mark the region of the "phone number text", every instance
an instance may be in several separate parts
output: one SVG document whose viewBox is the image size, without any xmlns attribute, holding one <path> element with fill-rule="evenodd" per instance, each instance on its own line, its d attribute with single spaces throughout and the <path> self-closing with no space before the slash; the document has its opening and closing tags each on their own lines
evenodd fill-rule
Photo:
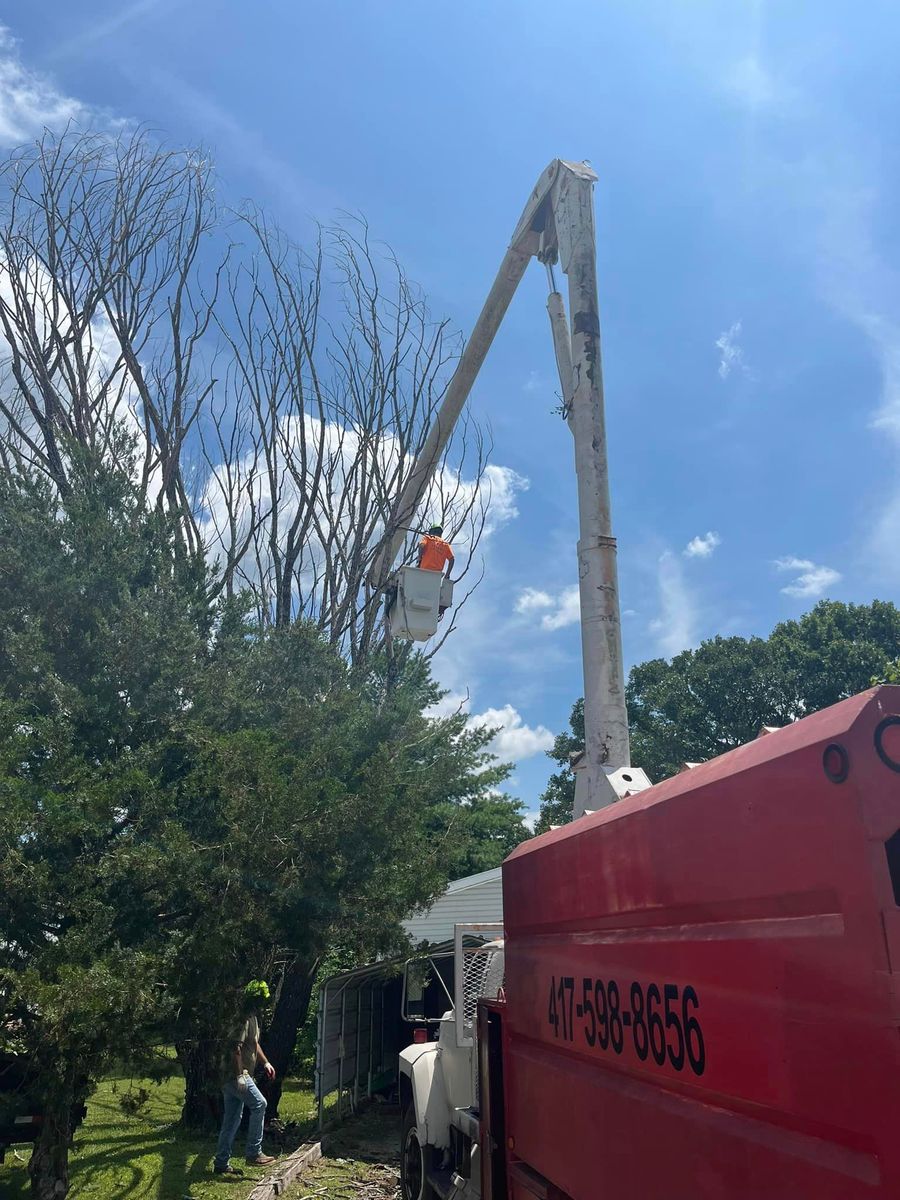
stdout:
<svg viewBox="0 0 900 1200">
<path fill-rule="evenodd" d="M 652 1059 L 659 1067 L 668 1063 L 678 1072 L 687 1067 L 700 1077 L 706 1069 L 706 1049 L 699 1015 L 700 1005 L 696 990 L 689 985 L 680 990 L 678 985 L 634 982 L 622 989 L 615 980 L 584 978 L 576 985 L 576 976 L 551 977 L 547 1018 L 555 1037 L 570 1042 L 581 1040 L 589 1047 L 620 1054 L 629 1041 L 641 1063 Z"/>
</svg>

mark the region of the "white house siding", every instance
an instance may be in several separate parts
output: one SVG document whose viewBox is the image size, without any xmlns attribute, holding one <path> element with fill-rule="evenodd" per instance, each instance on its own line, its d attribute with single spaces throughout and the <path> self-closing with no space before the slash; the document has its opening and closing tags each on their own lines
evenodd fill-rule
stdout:
<svg viewBox="0 0 900 1200">
<path fill-rule="evenodd" d="M 431 908 L 404 921 L 403 926 L 416 945 L 424 941 L 432 944 L 452 940 L 456 923 L 502 922 L 503 913 L 501 871 L 497 869 L 452 882 L 445 893 L 434 904 Z"/>
</svg>

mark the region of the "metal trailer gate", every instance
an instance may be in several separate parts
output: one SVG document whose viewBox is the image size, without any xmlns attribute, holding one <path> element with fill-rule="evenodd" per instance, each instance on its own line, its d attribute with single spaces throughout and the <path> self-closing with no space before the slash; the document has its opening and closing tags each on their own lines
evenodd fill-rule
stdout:
<svg viewBox="0 0 900 1200">
<path fill-rule="evenodd" d="M 452 1005 L 452 995 L 436 978 L 441 971 L 452 981 L 453 942 L 447 942 L 411 956 L 374 964 L 331 976 L 320 988 L 318 1003 L 315 1087 L 319 1126 L 323 1123 L 326 1099 L 337 1092 L 337 1118 L 343 1118 L 347 1105 L 352 1113 L 361 1100 L 393 1088 L 397 1081 L 399 1052 L 414 1039 L 412 1029 L 425 1023 L 434 1025 L 435 1018 Z M 420 1016 L 408 1017 L 403 1013 L 404 969 L 411 962 L 428 962 L 435 970 L 428 1003 Z"/>
<path fill-rule="evenodd" d="M 360 1099 L 389 1088 L 396 1079 L 400 1037 L 400 997 L 402 989 L 402 964 L 390 961 L 333 976 L 324 983 L 319 995 L 316 1065 L 316 1094 L 319 1124 L 322 1124 L 326 1098 L 337 1091 L 337 1117 L 342 1118 L 348 1094 L 351 1111 L 355 1111 Z"/>
</svg>

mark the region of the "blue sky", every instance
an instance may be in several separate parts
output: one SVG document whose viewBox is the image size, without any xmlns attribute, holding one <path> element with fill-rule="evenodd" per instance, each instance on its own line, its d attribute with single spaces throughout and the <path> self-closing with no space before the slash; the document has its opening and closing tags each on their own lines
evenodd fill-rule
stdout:
<svg viewBox="0 0 900 1200">
<path fill-rule="evenodd" d="M 137 1 L 32 2 L 0 8 L 9 36 L 0 48 L 0 142 L 8 146 L 46 123 L 95 110 L 149 124 L 171 141 L 209 145 L 230 199 L 253 196 L 298 238 L 340 209 L 361 210 L 429 295 L 432 311 L 470 330 L 522 206 L 541 169 L 555 156 L 590 160 L 601 179 L 596 190 L 601 315 L 615 531 L 618 537 L 626 662 L 672 654 L 716 633 L 764 634 L 780 619 L 801 614 L 822 595 L 847 600 L 895 599 L 900 575 L 900 313 L 896 46 L 900 12 L 890 3 L 663 2 L 410 0 Z M 435 665 L 455 697 L 468 693 L 470 711 L 506 721 L 498 748 L 517 759 L 514 790 L 533 809 L 552 765 L 542 752 L 581 692 L 579 639 L 573 595 L 577 530 L 571 436 L 558 416 L 543 272 L 535 265 L 527 276 L 474 391 L 473 409 L 493 427 L 495 465 L 508 486 L 499 526 L 486 544 L 486 580 Z"/>
</svg>

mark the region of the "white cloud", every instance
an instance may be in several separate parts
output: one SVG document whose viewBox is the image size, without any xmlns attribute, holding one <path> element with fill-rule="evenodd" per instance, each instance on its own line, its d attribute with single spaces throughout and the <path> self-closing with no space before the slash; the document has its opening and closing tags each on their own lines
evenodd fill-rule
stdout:
<svg viewBox="0 0 900 1200">
<path fill-rule="evenodd" d="M 777 82 L 770 71 L 765 67 L 756 53 L 749 53 L 732 65 L 724 80 L 725 90 L 741 103 L 752 110 L 770 107 L 789 98 L 793 92 L 781 83 Z"/>
<path fill-rule="evenodd" d="M 578 623 L 580 619 L 580 593 L 577 585 L 573 585 L 562 592 L 557 599 L 556 607 L 554 611 L 543 616 L 541 624 L 544 629 L 554 631 L 572 624 Z"/>
<path fill-rule="evenodd" d="M 721 379 L 727 379 L 733 370 L 739 370 L 746 374 L 747 371 L 742 349 L 738 342 L 742 329 L 742 323 L 740 319 L 734 323 L 716 339 L 715 345 L 720 353 L 718 372 Z"/>
<path fill-rule="evenodd" d="M 527 587 L 519 596 L 515 605 L 515 612 L 522 614 L 526 614 L 553 607 L 554 603 L 553 597 L 547 592 Z"/>
<path fill-rule="evenodd" d="M 774 565 L 780 571 L 796 573 L 796 580 L 781 589 L 782 593 L 797 598 L 807 599 L 820 597 L 829 588 L 842 579 L 841 573 L 827 566 L 816 564 L 810 560 L 789 556 L 775 560 Z"/>
<path fill-rule="evenodd" d="M 704 535 L 696 536 L 688 543 L 683 552 L 684 556 L 690 558 L 709 558 L 721 543 L 721 536 L 716 531 L 709 531 Z"/>
<path fill-rule="evenodd" d="M 554 735 L 543 725 L 532 727 L 524 723 L 520 713 L 509 703 L 500 708 L 488 708 L 484 712 L 470 717 L 470 724 L 485 727 L 501 727 L 490 744 L 490 750 L 498 758 L 505 761 L 520 761 L 546 751 L 553 747 Z"/>
<path fill-rule="evenodd" d="M 426 711 L 427 716 L 434 719 L 446 718 L 459 712 L 464 712 L 468 711 L 470 700 L 469 692 L 457 692 L 452 689 L 448 689 L 438 702 Z"/>
<path fill-rule="evenodd" d="M 485 537 L 495 533 L 510 521 L 518 517 L 519 513 L 517 502 L 518 495 L 529 488 L 530 484 L 529 480 L 511 468 L 496 464 L 487 464 L 480 484 L 482 495 L 486 497 L 488 516 L 484 532 Z"/>
<path fill-rule="evenodd" d="M 527 615 L 541 613 L 540 625 L 543 630 L 554 631 L 576 623 L 580 620 L 580 595 L 578 585 L 573 585 L 554 595 L 544 591 L 528 588 L 521 592 L 515 604 L 516 614 Z"/>
<path fill-rule="evenodd" d="M 92 111 L 79 101 L 62 93 L 50 79 L 26 67 L 21 61 L 16 40 L 5 26 L 0 26 L 0 147 L 10 148 L 39 135 L 45 128 L 58 129 L 73 121 L 87 122 Z"/>
<path fill-rule="evenodd" d="M 657 636 L 659 648 L 669 659 L 695 643 L 696 614 L 694 600 L 685 583 L 681 560 L 669 550 L 659 557 L 657 572 L 660 606 L 659 616 L 650 623 L 650 631 Z"/>
<path fill-rule="evenodd" d="M 523 386 L 523 390 L 527 393 L 536 393 L 546 390 L 545 382 L 539 372 L 531 370 L 526 381 Z"/>
<path fill-rule="evenodd" d="M 0 337 L 0 367 L 9 364 L 15 352 L 19 358 L 20 368 L 35 394 L 40 392 L 39 382 L 35 378 L 34 363 L 46 355 L 58 337 L 71 346 L 78 344 L 78 357 L 83 373 L 78 377 L 77 388 L 87 398 L 99 426 L 116 420 L 135 436 L 139 454 L 134 468 L 139 476 L 143 467 L 141 456 L 147 444 L 138 386 L 122 355 L 119 341 L 107 315 L 101 311 L 86 324 L 66 293 L 37 256 L 32 256 L 13 273 L 6 259 L 0 258 L 0 308 L 10 316 L 11 335 Z M 147 493 L 155 500 L 163 483 L 157 454 L 149 447 L 150 468 Z M 17 422 L 27 437 L 36 432 L 33 417 L 24 402 L 18 406 Z M 64 394 L 69 376 L 62 371 L 57 373 L 56 385 Z M 36 337 L 40 350 L 31 344 L 31 336 Z M 27 335 L 21 331 L 20 323 L 31 332 Z"/>
</svg>

